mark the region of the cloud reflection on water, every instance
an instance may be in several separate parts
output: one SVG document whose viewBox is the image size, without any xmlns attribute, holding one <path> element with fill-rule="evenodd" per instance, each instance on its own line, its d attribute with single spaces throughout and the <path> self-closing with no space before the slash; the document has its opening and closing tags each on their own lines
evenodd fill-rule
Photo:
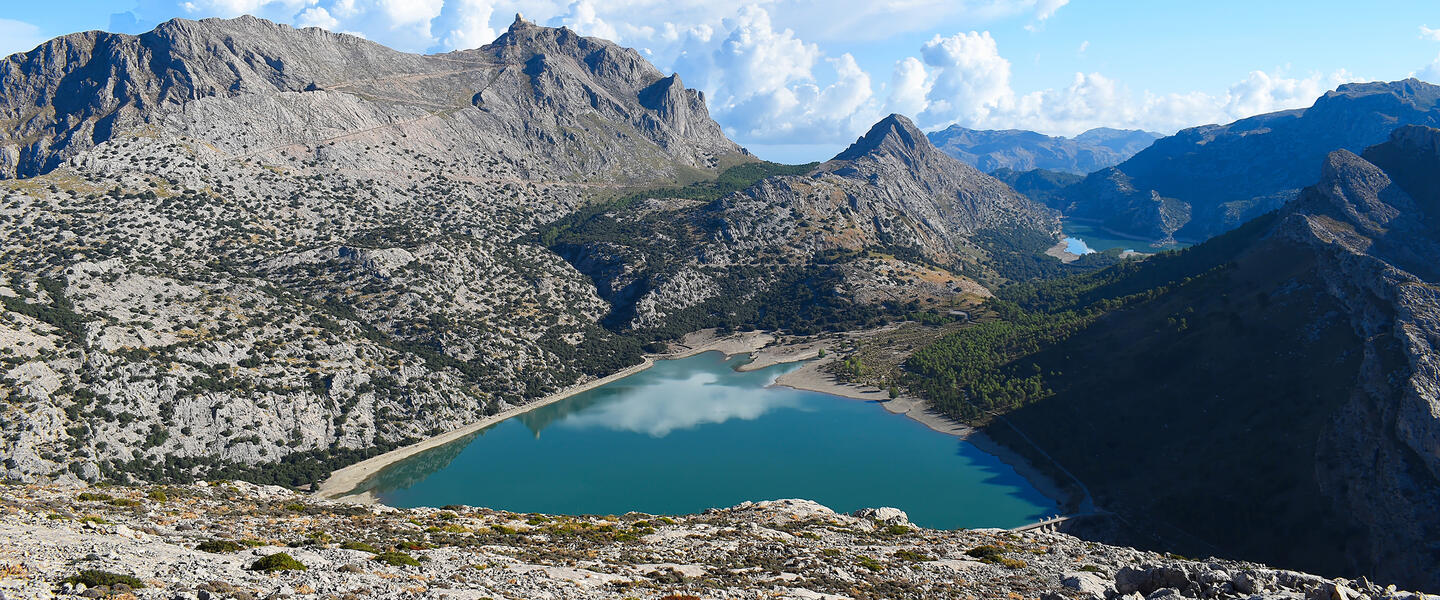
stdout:
<svg viewBox="0 0 1440 600">
<path fill-rule="evenodd" d="M 566 417 L 558 426 L 573 428 L 598 428 L 647 434 L 659 438 L 677 430 L 689 429 L 706 424 L 719 424 L 733 419 L 754 420 L 769 412 L 780 409 L 802 409 L 803 403 L 796 395 L 765 388 L 725 385 L 717 374 L 701 372 L 685 378 L 670 378 L 630 392 Z"/>
</svg>

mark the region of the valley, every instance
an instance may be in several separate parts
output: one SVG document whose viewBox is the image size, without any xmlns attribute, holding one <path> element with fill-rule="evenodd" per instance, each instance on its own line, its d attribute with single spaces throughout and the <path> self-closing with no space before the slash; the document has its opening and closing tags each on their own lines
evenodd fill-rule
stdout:
<svg viewBox="0 0 1440 600">
<path fill-rule="evenodd" d="M 0 474 L 6 536 L 47 542 L 39 555 L 0 544 L 0 590 L 78 594 L 72 567 L 133 571 L 139 596 L 396 595 L 393 580 L 413 580 L 414 594 L 466 597 L 687 597 L 908 598 L 1010 595 L 1019 598 L 1425 598 L 1398 589 L 1440 590 L 1440 269 L 1440 87 L 1417 80 L 1342 84 L 1307 107 L 1161 134 L 1099 127 L 1070 138 L 1017 130 L 921 129 L 910 115 L 879 116 L 851 145 L 823 161 L 786 165 L 757 158 L 712 117 L 705 94 L 656 68 L 644 51 L 517 17 L 491 44 L 440 54 L 408 54 L 356 36 L 250 18 L 168 21 L 141 35 L 88 32 L 58 37 L 0 62 Z M 288 547 L 316 570 L 261 577 L 245 566 Z M 1061 512 L 1076 516 L 1053 531 L 1006 531 Z M 416 559 L 377 566 L 357 543 Z M 197 580 L 205 569 L 226 573 L 228 588 Z"/>
</svg>

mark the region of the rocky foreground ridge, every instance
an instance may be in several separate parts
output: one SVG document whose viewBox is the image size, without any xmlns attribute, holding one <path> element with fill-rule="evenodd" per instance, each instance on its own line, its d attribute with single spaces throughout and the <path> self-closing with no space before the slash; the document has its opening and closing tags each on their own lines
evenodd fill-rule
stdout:
<svg viewBox="0 0 1440 600">
<path fill-rule="evenodd" d="M 670 599 L 753 598 L 801 599 L 884 598 L 1140 599 L 1219 598 L 1335 600 L 1436 598 L 1365 580 L 1332 579 L 1242 562 L 1188 559 L 1091 543 L 1060 533 L 993 530 L 938 531 L 915 527 L 896 509 L 865 509 L 848 516 L 806 500 L 767 501 L 672 518 L 640 514 L 578 517 L 519 514 L 463 506 L 406 510 L 317 500 L 282 489 L 234 481 L 189 486 L 85 488 L 58 486 L 0 486 L 0 594 L 7 598 L 84 597 L 194 599 L 227 598 L 666 598 Z"/>
</svg>

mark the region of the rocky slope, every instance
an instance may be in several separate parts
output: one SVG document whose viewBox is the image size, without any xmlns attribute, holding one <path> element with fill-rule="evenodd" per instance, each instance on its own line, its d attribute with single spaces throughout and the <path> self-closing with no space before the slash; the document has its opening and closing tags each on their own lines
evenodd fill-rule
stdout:
<svg viewBox="0 0 1440 600">
<path fill-rule="evenodd" d="M 588 216 L 553 239 L 552 248 L 595 280 L 601 295 L 614 305 L 612 320 L 618 326 L 642 329 L 691 322 L 696 314 L 732 314 L 751 298 L 766 297 L 774 310 L 781 310 L 799 287 L 810 305 L 825 305 L 830 297 L 837 312 L 882 302 L 935 304 L 963 294 L 986 293 L 974 281 L 999 279 L 989 264 L 995 253 L 1016 254 L 1012 249 L 988 249 L 977 242 L 983 234 L 1007 237 L 1018 231 L 1053 244 L 1059 225 L 1052 211 L 1023 197 L 1003 183 L 938 151 L 908 119 L 894 114 L 881 121 L 845 151 L 805 173 L 774 176 L 710 202 L 645 198 Z M 733 325 L 766 325 L 761 322 L 740 320 Z M 812 321 L 845 317 L 815 315 Z"/>
<path fill-rule="evenodd" d="M 929 353 L 911 365 L 934 375 L 919 383 L 955 411 L 980 401 L 1023 400 L 989 431 L 1020 450 L 1031 449 L 1030 440 L 1084 482 L 1099 505 L 1120 515 L 1116 528 L 1082 530 L 1110 540 L 1186 553 L 1214 553 L 1327 573 L 1358 573 L 1427 589 L 1440 588 L 1440 517 L 1440 286 L 1440 130 L 1408 125 L 1360 155 L 1339 149 L 1323 160 L 1320 179 L 1284 208 L 1197 247 L 1079 278 L 1019 288 L 1008 296 L 1031 314 L 1015 320 L 1020 341 L 948 345 L 964 354 Z M 1010 353 L 994 370 L 974 373 L 947 388 L 940 366 L 993 352 Z M 998 392 L 970 384 L 998 378 L 1023 384 Z M 1016 437 L 1011 424 L 1029 436 Z"/>
<path fill-rule="evenodd" d="M 1258 215 L 1276 209 L 1316 179 L 1316 167 L 1329 152 L 1342 148 L 1355 153 L 1382 141 L 1400 124 L 1440 126 L 1440 86 L 1409 79 L 1390 83 L 1347 84 L 1323 95 L 1310 108 L 1260 115 L 1225 125 L 1209 125 L 1187 129 L 1162 139 L 1119 165 L 1090 174 L 1085 180 L 1066 191 L 1063 209 L 1067 215 L 1100 221 L 1111 229 L 1158 240 L 1179 236 L 1188 239 L 1204 239 L 1234 227 Z"/>
<path fill-rule="evenodd" d="M 68 159 L 114 138 L 119 133 L 161 123 L 180 134 L 203 139 L 232 154 L 284 162 L 279 153 L 344 155 L 357 140 L 375 141 L 403 131 L 410 150 L 433 156 L 442 148 L 459 155 L 482 154 L 536 174 L 598 179 L 672 180 L 686 167 L 708 169 L 727 156 L 742 153 L 709 118 L 700 94 L 661 74 L 633 50 L 561 29 L 541 28 L 520 20 L 490 46 L 432 56 L 404 54 L 356 37 L 311 28 L 299 30 L 251 17 L 229 20 L 172 20 L 141 36 L 89 32 L 61 37 L 0 62 L 0 171 L 0 177 L 25 177 L 50 172 Z M 361 157 L 347 157 L 351 167 L 382 167 Z"/>
<path fill-rule="evenodd" d="M 983 597 L 1060 599 L 1229 598 L 1274 599 L 1326 598 L 1420 600 L 1435 598 L 1364 580 L 1331 579 L 1247 563 L 1219 560 L 1191 560 L 1086 542 L 1063 534 L 993 530 L 941 531 L 912 527 L 901 510 L 868 508 L 846 516 L 804 499 L 750 503 L 697 515 L 665 517 L 637 514 L 580 517 L 515 514 L 465 506 L 405 510 L 317 501 L 284 490 L 231 482 L 152 488 L 1 487 L 0 593 L 10 597 L 258 598 L 262 597 L 657 598 L 909 599 Z M 283 552 L 296 570 L 256 571 L 256 563 Z"/>
<path fill-rule="evenodd" d="M 593 200 L 631 188 L 710 179 L 724 167 L 754 161 L 709 119 L 701 94 L 660 73 L 628 48 L 519 20 L 491 46 L 436 56 L 405 55 L 350 36 L 245 19 L 172 21 L 143 36 L 77 33 L 5 59 L 0 69 L 0 144 L 6 180 L 0 182 L 0 384 L 3 472 L 7 478 L 160 478 L 224 472 L 295 484 L 323 475 L 329 466 L 469 421 L 639 360 L 638 342 L 618 339 L 595 324 L 609 309 L 588 279 L 528 237 L 534 230 Z"/>
<path fill-rule="evenodd" d="M 1139 130 L 1122 130 L 1107 128 L 1091 129 L 1072 138 L 1050 136 L 1027 130 L 975 130 L 953 125 L 946 129 L 926 134 L 932 143 L 946 153 L 986 173 L 992 173 L 1001 168 L 1019 171 L 1040 169 L 1083 175 L 1121 163 L 1149 146 L 1163 135 Z"/>
</svg>

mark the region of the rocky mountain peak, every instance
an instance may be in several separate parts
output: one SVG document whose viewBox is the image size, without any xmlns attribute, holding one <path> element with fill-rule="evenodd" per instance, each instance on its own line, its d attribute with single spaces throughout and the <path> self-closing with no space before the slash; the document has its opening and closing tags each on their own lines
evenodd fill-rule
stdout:
<svg viewBox="0 0 1440 600">
<path fill-rule="evenodd" d="M 514 20 L 508 29 L 509 32 L 514 32 L 536 27 L 536 23 L 526 20 L 521 12 L 517 12 Z"/>
<path fill-rule="evenodd" d="M 877 123 L 866 133 L 844 151 L 835 156 L 833 160 L 854 160 L 870 155 L 888 154 L 903 157 L 911 157 L 915 154 L 928 151 L 933 152 L 934 147 L 920 130 L 907 118 L 898 114 L 892 114 Z"/>
</svg>

